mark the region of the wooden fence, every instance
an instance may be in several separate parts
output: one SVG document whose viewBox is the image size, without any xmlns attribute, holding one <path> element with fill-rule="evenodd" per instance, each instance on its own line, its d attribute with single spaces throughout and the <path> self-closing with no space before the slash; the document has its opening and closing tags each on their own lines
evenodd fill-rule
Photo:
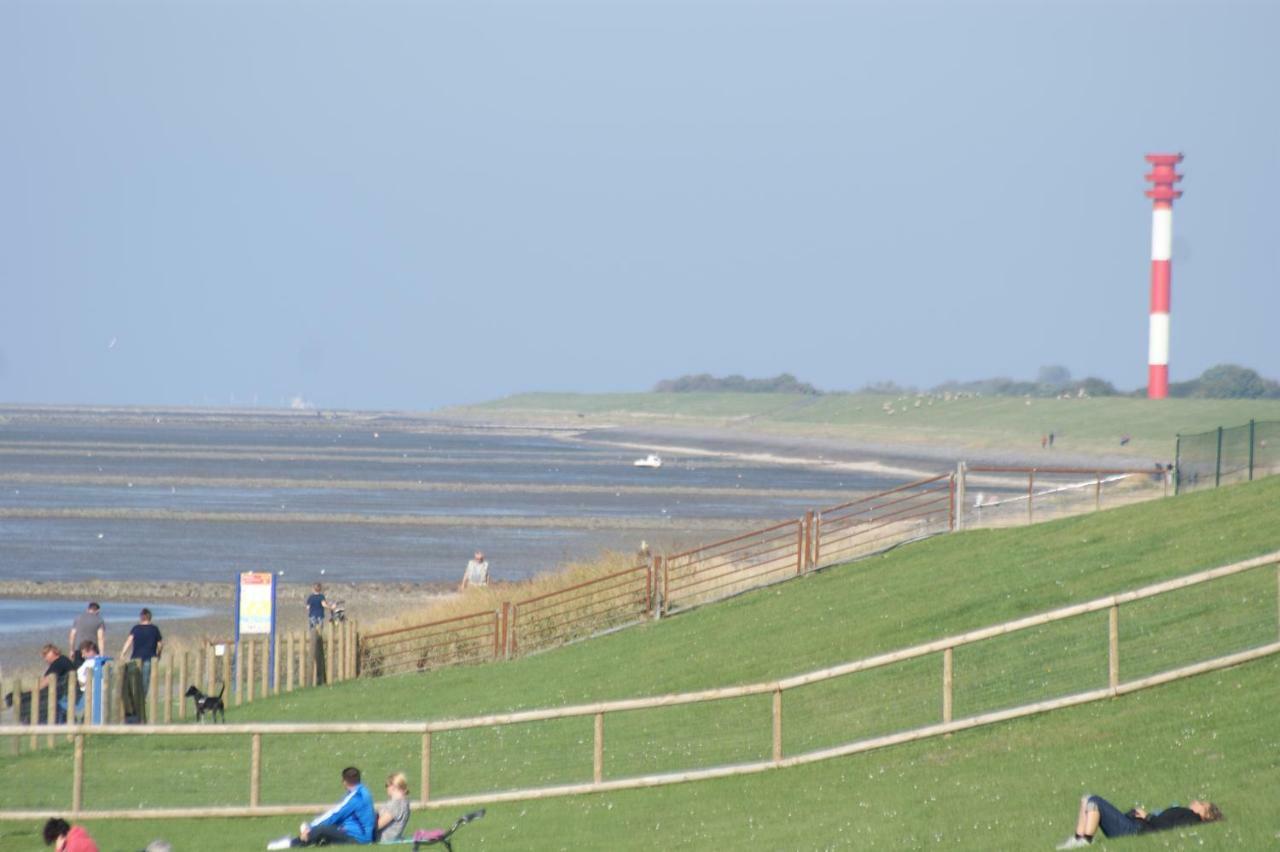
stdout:
<svg viewBox="0 0 1280 852">
<path fill-rule="evenodd" d="M 801 519 L 784 522 L 670 556 L 662 561 L 661 612 L 665 614 L 673 610 L 724 598 L 748 589 L 756 588 L 801 574 L 806 570 L 806 533 L 809 529 L 809 515 Z"/>
<path fill-rule="evenodd" d="M 128 719 L 137 719 L 140 724 L 181 721 L 195 717 L 195 703 L 186 693 L 191 686 L 210 696 L 221 696 L 227 707 L 239 706 L 260 698 L 300 688 L 344 681 L 356 677 L 358 627 L 355 622 L 327 623 L 321 629 L 278 634 L 273 648 L 266 638 L 242 638 L 238 650 L 234 643 L 206 643 L 198 650 L 174 651 L 152 662 L 149 686 L 139 708 L 129 707 L 123 686 L 124 666 L 119 661 L 103 668 L 100 687 L 91 677 L 77 700 L 78 712 L 66 712 L 66 699 L 62 708 L 56 708 L 58 690 L 53 684 L 39 689 L 38 678 L 12 678 L 3 685 L 3 691 L 14 695 L 14 716 L 31 731 L 27 737 L 10 739 L 10 752 L 16 754 L 25 742 L 32 749 L 56 745 L 55 733 L 74 728 L 76 716 L 100 721 L 104 725 L 122 724 Z"/>
<path fill-rule="evenodd" d="M 0 736 L 68 736 L 74 742 L 69 809 L 0 810 L 0 820 L 31 820 L 69 813 L 73 819 L 138 819 L 252 816 L 309 813 L 326 807 L 316 803 L 262 806 L 262 737 L 333 734 L 415 734 L 421 736 L 420 805 L 447 807 L 644 787 L 760 772 L 780 767 L 800 765 L 917 740 L 1112 697 L 1278 653 L 1280 645 L 1280 551 L 1268 555 L 895 651 L 774 681 L 691 692 L 449 720 L 396 723 L 289 724 L 240 724 L 194 727 L 183 725 L 38 726 L 34 731 L 20 726 L 0 726 Z M 246 804 L 196 808 L 93 810 L 84 804 L 85 750 L 90 739 L 105 736 L 246 736 L 250 751 Z M 1275 568 L 1276 595 L 1267 606 L 1278 617 L 1266 628 L 1271 641 L 1126 681 L 1121 679 L 1120 617 L 1123 606 L 1265 568 Z M 1008 636 L 1020 636 L 1025 643 L 1034 638 L 1034 629 L 1100 612 L 1108 613 L 1106 634 L 1096 638 L 1106 649 L 1105 687 L 1073 691 L 1047 699 L 954 719 L 956 685 L 954 655 L 958 649 Z M 761 739 L 771 743 L 769 759 L 664 773 L 605 779 L 607 715 L 717 702 L 756 695 L 771 695 L 770 714 L 759 722 Z M 477 792 L 432 799 L 432 735 L 442 732 L 546 722 L 577 717 L 593 718 L 591 779 L 573 783 L 533 788 Z M 937 661 L 935 721 L 898 729 L 890 733 L 788 755 L 784 748 L 784 696 L 792 691 L 931 656 Z M 1235 596 L 1223 597 L 1223 607 L 1234 606 Z M 1090 673 L 1088 683 L 1102 678 L 1103 672 Z M 1072 649 L 1059 647 L 1057 654 L 1072 655 Z M 1020 650 L 1015 646 L 1007 651 L 1016 658 Z"/>
</svg>

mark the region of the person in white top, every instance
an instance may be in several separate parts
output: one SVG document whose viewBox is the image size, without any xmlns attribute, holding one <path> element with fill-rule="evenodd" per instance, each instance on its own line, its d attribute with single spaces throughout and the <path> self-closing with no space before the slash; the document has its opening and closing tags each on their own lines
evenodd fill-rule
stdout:
<svg viewBox="0 0 1280 852">
<path fill-rule="evenodd" d="M 459 588 L 460 592 L 472 586 L 483 587 L 487 585 L 489 566 L 482 551 L 476 550 L 473 559 L 468 562 L 466 569 Z"/>
</svg>

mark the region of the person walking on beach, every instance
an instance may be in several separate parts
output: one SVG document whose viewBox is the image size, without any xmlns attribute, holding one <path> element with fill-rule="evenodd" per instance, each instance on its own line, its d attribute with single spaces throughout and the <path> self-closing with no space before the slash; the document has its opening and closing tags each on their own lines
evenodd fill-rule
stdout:
<svg viewBox="0 0 1280 852">
<path fill-rule="evenodd" d="M 313 585 L 313 592 L 306 600 L 306 605 L 308 609 L 308 619 L 309 627 L 313 630 L 318 630 L 323 626 L 325 619 L 325 610 L 333 610 L 333 605 L 328 601 L 323 593 L 323 587 L 320 582 Z"/>
<path fill-rule="evenodd" d="M 105 648 L 105 623 L 100 614 L 100 605 L 96 602 L 89 602 L 86 611 L 77 616 L 73 623 L 69 634 L 68 647 L 72 650 L 74 663 L 78 666 L 83 660 L 79 656 L 80 644 L 87 640 L 94 641 L 99 649 Z"/>
<path fill-rule="evenodd" d="M 126 659 L 132 649 L 132 659 L 140 663 L 143 696 L 148 695 L 152 664 L 152 660 L 160 658 L 163 642 L 161 631 L 152 622 L 152 612 L 147 608 L 143 608 L 140 613 L 140 622 L 132 627 L 120 654 L 120 659 Z"/>
<path fill-rule="evenodd" d="M 468 562 L 459 588 L 460 592 L 472 586 L 481 587 L 487 586 L 489 566 L 482 551 L 476 550 L 473 559 Z"/>
<path fill-rule="evenodd" d="M 72 681 L 71 674 L 75 673 L 76 667 L 72 660 L 65 656 L 54 644 L 45 644 L 42 649 L 42 655 L 47 667 L 39 682 L 38 689 L 43 690 L 49 688 L 51 683 L 55 691 L 55 719 L 58 724 L 65 723 L 68 706 L 69 685 Z"/>
</svg>

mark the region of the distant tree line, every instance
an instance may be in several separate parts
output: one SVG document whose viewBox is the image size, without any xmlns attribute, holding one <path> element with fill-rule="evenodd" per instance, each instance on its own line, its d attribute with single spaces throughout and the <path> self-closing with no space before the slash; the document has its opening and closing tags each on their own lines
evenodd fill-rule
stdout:
<svg viewBox="0 0 1280 852">
<path fill-rule="evenodd" d="M 1059 365 L 1041 366 L 1034 381 L 999 377 L 964 382 L 949 381 L 929 389 L 934 394 L 1034 397 L 1048 398 L 1068 395 L 1074 397 L 1133 396 L 1146 397 L 1145 386 L 1126 394 L 1110 382 L 1094 376 L 1075 379 L 1068 368 Z M 1250 399 L 1263 398 L 1280 399 L 1280 382 L 1262 377 L 1256 370 L 1230 364 L 1222 364 L 1208 368 L 1197 379 L 1169 384 L 1169 393 L 1171 397 L 1221 399 L 1244 398 Z M 824 392 L 786 372 L 770 378 L 753 379 L 738 375 L 719 377 L 704 373 L 660 381 L 652 388 L 657 393 L 717 392 L 760 393 L 780 393 L 815 396 Z M 917 394 L 919 389 L 889 381 L 867 384 L 860 392 L 900 396 Z"/>
<path fill-rule="evenodd" d="M 799 381 L 793 374 L 783 373 L 771 378 L 750 379 L 738 374 L 720 377 L 704 374 L 685 375 L 675 379 L 662 380 L 653 387 L 654 392 L 669 393 L 712 392 L 765 393 L 782 393 L 820 396 L 820 391 L 811 384 Z"/>
<path fill-rule="evenodd" d="M 1169 383 L 1169 395 L 1173 397 L 1226 399 L 1231 398 L 1264 398 L 1275 399 L 1280 398 L 1280 382 L 1262 377 L 1255 370 L 1231 364 L 1220 364 L 1205 370 L 1198 378 L 1185 382 Z M 1144 396 L 1147 389 L 1143 388 L 1136 393 Z"/>
</svg>

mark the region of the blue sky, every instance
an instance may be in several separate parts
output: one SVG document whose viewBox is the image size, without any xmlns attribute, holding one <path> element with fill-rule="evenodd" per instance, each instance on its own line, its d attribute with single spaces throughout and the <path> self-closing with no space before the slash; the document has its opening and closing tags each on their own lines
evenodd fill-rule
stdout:
<svg viewBox="0 0 1280 852">
<path fill-rule="evenodd" d="M 1185 196 L 1175 207 L 1171 376 L 1180 381 L 1227 360 L 1280 376 L 1280 211 L 1280 111 L 1275 110 L 1280 4 L 719 2 L 122 3 L 0 2 L 0 402 L 279 404 L 298 394 L 324 407 L 428 408 L 527 390 L 631 390 L 686 372 L 794 373 L 825 388 L 854 388 L 879 379 L 919 385 L 1000 374 L 1031 378 L 1040 364 L 1059 364 L 1133 388 L 1145 383 L 1150 207 L 1142 193 L 1145 151 L 1184 150 Z"/>
</svg>

